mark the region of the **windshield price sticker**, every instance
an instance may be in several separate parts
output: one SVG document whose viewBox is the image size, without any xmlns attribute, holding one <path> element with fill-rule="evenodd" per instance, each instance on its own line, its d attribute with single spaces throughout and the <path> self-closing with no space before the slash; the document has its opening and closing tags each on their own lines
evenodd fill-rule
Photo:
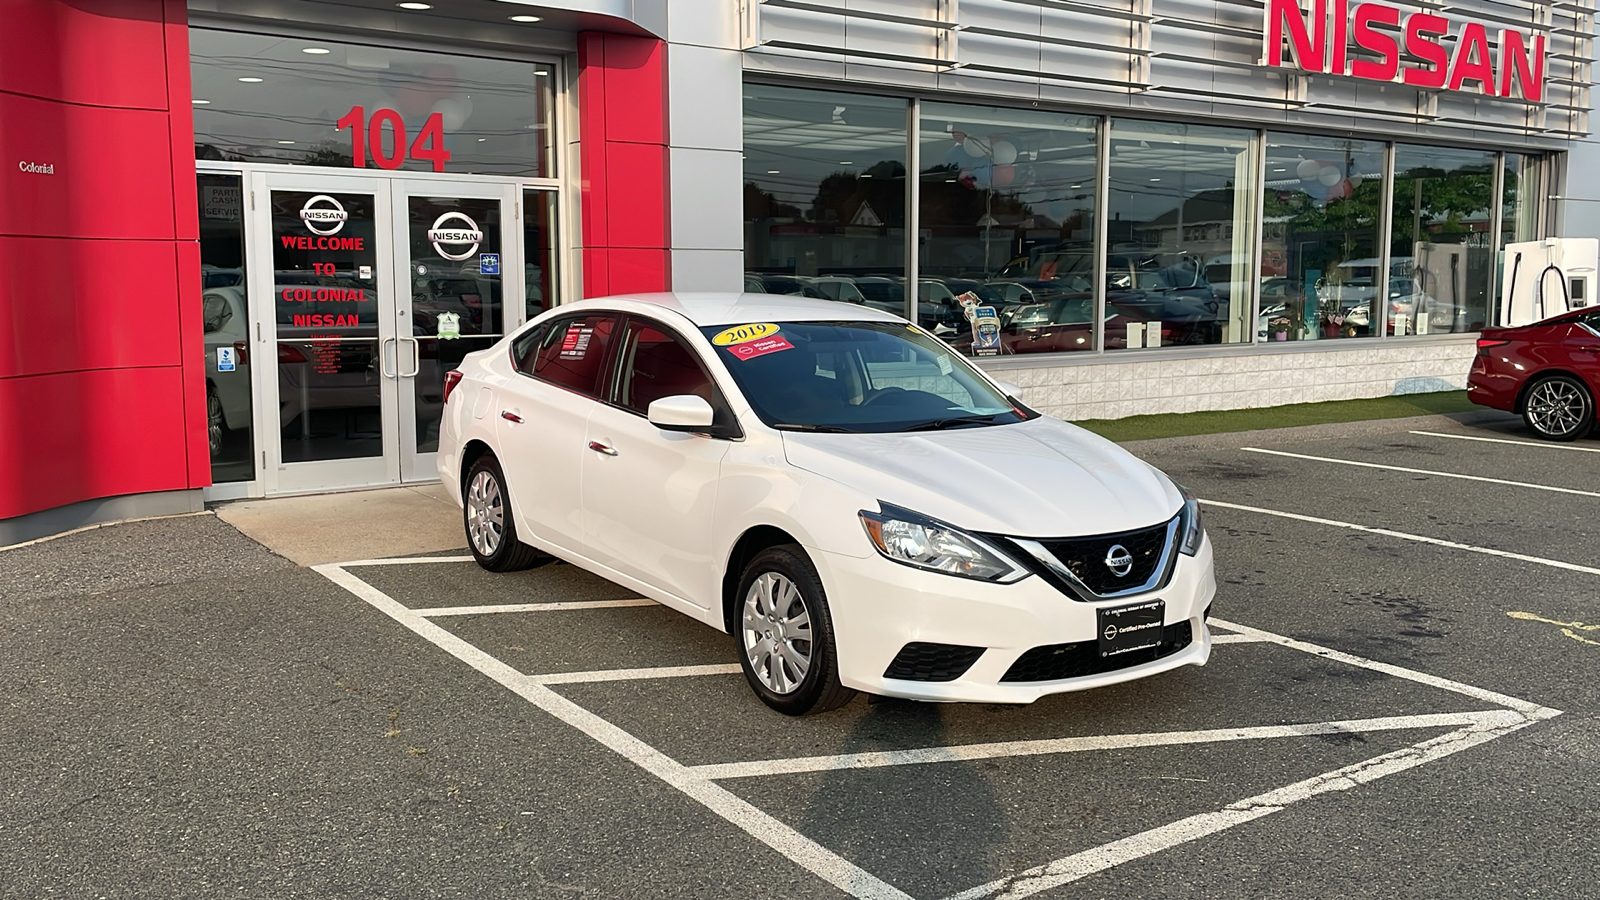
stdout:
<svg viewBox="0 0 1600 900">
<path fill-rule="evenodd" d="M 779 325 L 772 323 L 754 323 L 729 328 L 715 335 L 712 339 L 714 345 L 724 347 L 742 344 L 762 339 L 776 334 L 779 330 Z"/>
<path fill-rule="evenodd" d="M 586 355 L 591 340 L 592 326 L 576 324 L 570 326 L 563 337 L 560 354 L 562 359 L 583 359 Z"/>
<path fill-rule="evenodd" d="M 751 339 L 728 347 L 728 351 L 738 359 L 748 360 L 771 353 L 789 349 L 793 349 L 793 345 L 781 336 L 773 336 L 768 338 Z"/>
</svg>

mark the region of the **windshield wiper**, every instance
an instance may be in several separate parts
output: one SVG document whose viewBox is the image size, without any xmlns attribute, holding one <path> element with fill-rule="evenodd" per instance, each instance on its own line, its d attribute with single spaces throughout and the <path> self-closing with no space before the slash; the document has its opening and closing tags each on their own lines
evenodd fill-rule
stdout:
<svg viewBox="0 0 1600 900">
<path fill-rule="evenodd" d="M 851 429 L 831 425 L 779 423 L 772 426 L 776 429 L 824 433 L 856 433 Z"/>
<path fill-rule="evenodd" d="M 980 414 L 934 420 L 907 427 L 899 430 L 907 432 L 916 431 L 942 430 L 961 426 L 991 423 L 1000 414 Z"/>
</svg>

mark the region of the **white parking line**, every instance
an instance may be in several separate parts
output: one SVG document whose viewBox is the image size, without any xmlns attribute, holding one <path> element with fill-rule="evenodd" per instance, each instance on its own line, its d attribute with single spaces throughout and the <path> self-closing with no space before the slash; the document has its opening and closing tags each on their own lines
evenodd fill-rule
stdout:
<svg viewBox="0 0 1600 900">
<path fill-rule="evenodd" d="M 1411 431 L 1410 433 L 1416 435 L 1463 440 L 1504 444 L 1545 449 L 1570 450 L 1583 452 L 1600 453 L 1600 448 L 1580 446 L 1565 443 L 1524 441 L 1507 439 L 1491 438 L 1479 436 L 1421 431 Z"/>
<path fill-rule="evenodd" d="M 474 561 L 474 556 L 460 556 L 413 557 L 397 558 L 371 559 L 338 563 L 338 567 L 347 568 L 438 563 L 457 563 Z"/>
<path fill-rule="evenodd" d="M 1212 638 L 1213 645 L 1221 644 L 1248 643 L 1263 642 L 1265 638 L 1249 635 L 1234 633 L 1225 633 L 1223 634 L 1213 633 Z"/>
<path fill-rule="evenodd" d="M 545 603 L 489 605 L 429 608 L 413 610 L 416 614 L 427 617 L 463 616 L 502 613 L 546 612 L 557 611 L 655 606 L 659 605 L 655 601 L 643 598 L 615 600 L 549 602 Z"/>
<path fill-rule="evenodd" d="M 1520 487 L 1553 492 L 1594 497 L 1600 497 L 1600 493 L 1531 483 L 1486 477 L 1436 471 L 1301 454 L 1251 447 L 1242 447 L 1243 451 L 1351 466 L 1391 471 Z"/>
<path fill-rule="evenodd" d="M 312 568 L 390 617 L 524 699 L 590 737 L 664 781 L 787 858 L 854 897 L 876 900 L 913 900 L 908 895 L 830 851 L 718 785 L 690 774 L 686 767 L 618 727 L 519 672 L 512 667 L 407 608 L 338 565 L 321 565 Z"/>
<path fill-rule="evenodd" d="M 1534 724 L 1536 720 L 1522 719 L 1511 723 L 1475 724 L 1408 747 L 1232 803 L 1218 811 L 1195 815 L 1035 867 L 1022 873 L 953 895 L 949 900 L 976 900 L 992 896 L 1007 900 L 1027 897 L 1277 812 L 1298 801 L 1331 792 L 1347 790 L 1431 762 Z"/>
<path fill-rule="evenodd" d="M 735 665 L 687 666 L 528 676 L 404 606 L 337 564 L 312 568 L 409 629 L 545 711 L 625 757 L 790 860 L 852 896 L 877 900 L 912 900 L 907 894 L 869 873 L 721 787 L 713 780 L 807 771 L 1140 746 L 1416 728 L 1456 728 L 1446 734 L 1237 802 L 1093 848 L 957 894 L 952 900 L 975 900 L 992 896 L 1020 899 L 1280 811 L 1296 802 L 1327 793 L 1343 791 L 1428 763 L 1561 714 L 1556 710 L 1513 697 L 1222 620 L 1212 621 L 1241 639 L 1271 643 L 1493 703 L 1501 709 L 1288 725 L 929 748 L 918 750 L 688 767 L 552 690 L 548 685 L 583 680 L 615 680 L 738 672 Z M 1437 543 L 1452 544 L 1414 536 L 1213 501 L 1209 505 L 1267 513 Z M 1536 561 L 1600 574 L 1597 570 L 1529 558 Z M 445 561 L 439 558 L 418 558 L 414 562 Z"/>
<path fill-rule="evenodd" d="M 994 758 L 1221 742 L 1412 729 L 1512 724 L 1524 721 L 1524 716 L 1510 709 L 1485 711 L 1405 716 L 1284 725 L 1228 728 L 1180 732 L 1136 733 L 1055 739 L 944 746 L 902 751 L 886 751 L 694 766 L 691 773 L 714 780 L 791 774 L 820 771 L 968 761 Z"/>
<path fill-rule="evenodd" d="M 742 672 L 739 664 L 709 664 L 704 665 L 610 670 L 599 670 L 526 676 L 535 683 L 544 685 L 600 682 L 736 674 Z"/>
<path fill-rule="evenodd" d="M 1419 535 L 1300 514 L 1211 500 L 1201 499 L 1200 503 L 1207 506 L 1250 512 L 1380 535 L 1443 547 L 1505 558 L 1600 576 L 1600 569 L 1567 562 L 1456 542 Z"/>
</svg>

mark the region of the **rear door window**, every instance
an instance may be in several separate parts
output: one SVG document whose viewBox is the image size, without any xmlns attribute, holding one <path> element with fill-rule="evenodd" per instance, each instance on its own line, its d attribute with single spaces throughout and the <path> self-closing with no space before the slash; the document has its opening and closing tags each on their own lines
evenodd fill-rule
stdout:
<svg viewBox="0 0 1600 900">
<path fill-rule="evenodd" d="M 616 316 L 591 314 L 566 317 L 553 321 L 533 349 L 531 376 L 597 398 L 601 395 L 604 366 L 617 324 Z"/>
</svg>

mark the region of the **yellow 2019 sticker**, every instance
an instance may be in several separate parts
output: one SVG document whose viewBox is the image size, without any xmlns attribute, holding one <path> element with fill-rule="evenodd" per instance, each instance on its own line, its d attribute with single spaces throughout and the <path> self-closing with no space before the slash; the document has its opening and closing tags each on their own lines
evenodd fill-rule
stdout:
<svg viewBox="0 0 1600 900">
<path fill-rule="evenodd" d="M 753 341 L 776 334 L 779 330 L 779 325 L 772 323 L 752 323 L 727 329 L 715 335 L 712 339 L 713 344 L 717 346 L 729 346 Z"/>
</svg>

